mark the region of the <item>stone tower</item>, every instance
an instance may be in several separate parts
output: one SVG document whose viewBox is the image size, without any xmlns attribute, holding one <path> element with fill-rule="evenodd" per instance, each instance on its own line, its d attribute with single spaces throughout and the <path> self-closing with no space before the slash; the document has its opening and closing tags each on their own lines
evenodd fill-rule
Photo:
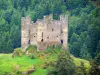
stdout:
<svg viewBox="0 0 100 75">
<path fill-rule="evenodd" d="M 61 25 L 61 42 L 63 42 L 62 45 L 63 43 L 63 48 L 68 49 L 67 46 L 68 48 L 68 16 L 66 15 L 61 15 L 60 18 L 61 23 L 60 21 Z"/>
<path fill-rule="evenodd" d="M 68 48 L 68 16 L 64 15 L 60 15 L 60 20 L 53 20 L 53 16 L 51 15 L 48 16 L 44 16 L 44 17 L 43 21 L 42 19 L 38 19 L 34 24 L 33 20 L 32 22 L 29 16 L 25 17 L 27 18 L 23 17 L 22 16 L 21 24 L 22 22 L 21 26 L 22 24 L 21 29 L 21 42 L 22 50 L 25 51 L 28 46 L 31 45 L 35 45 L 37 46 L 37 50 L 42 50 L 46 49 L 49 45 L 52 45 L 61 44 L 65 50 L 66 49 Z"/>
</svg>

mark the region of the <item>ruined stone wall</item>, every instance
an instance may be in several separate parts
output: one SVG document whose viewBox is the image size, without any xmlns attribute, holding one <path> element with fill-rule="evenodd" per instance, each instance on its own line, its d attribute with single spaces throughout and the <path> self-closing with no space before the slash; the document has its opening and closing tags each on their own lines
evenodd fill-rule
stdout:
<svg viewBox="0 0 100 75">
<path fill-rule="evenodd" d="M 68 16 L 64 15 L 61 15 L 60 17 L 61 29 L 61 40 L 63 40 L 63 47 L 66 49 L 68 49 Z"/>
<path fill-rule="evenodd" d="M 48 45 L 51 45 L 62 44 L 63 48 L 67 49 L 68 43 L 68 16 L 61 15 L 60 18 L 60 20 L 53 20 L 53 16 L 51 15 L 47 16 L 44 16 L 44 19 L 43 20 L 39 19 L 41 20 L 38 19 L 34 24 L 33 21 L 31 21 L 30 17 L 22 18 L 22 27 L 21 34 L 22 32 L 21 39 L 21 44 L 24 51 L 25 51 L 25 50 L 28 46 L 30 44 L 36 45 L 40 51 L 40 49 L 46 49 Z"/>
<path fill-rule="evenodd" d="M 30 44 L 38 45 L 37 44 L 37 31 L 36 24 L 34 24 L 33 21 L 30 27 L 30 36 L 29 34 L 30 40 Z"/>
<path fill-rule="evenodd" d="M 29 41 L 29 31 L 30 27 L 29 29 L 30 24 L 30 20 L 29 17 L 24 18 L 23 16 L 22 21 L 21 34 L 21 45 L 24 52 L 26 48 L 29 44 L 28 45 Z"/>
</svg>

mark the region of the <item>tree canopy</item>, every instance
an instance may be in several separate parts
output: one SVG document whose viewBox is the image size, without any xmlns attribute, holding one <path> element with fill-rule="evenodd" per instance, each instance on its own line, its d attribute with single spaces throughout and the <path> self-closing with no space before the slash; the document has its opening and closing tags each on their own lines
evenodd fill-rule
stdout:
<svg viewBox="0 0 100 75">
<path fill-rule="evenodd" d="M 97 2 L 99 1 L 89 0 L 0 0 L 0 52 L 6 53 L 13 52 L 14 48 L 20 47 L 21 45 L 21 17 L 25 16 L 30 15 L 31 19 L 35 22 L 39 17 L 41 19 L 45 15 L 53 14 L 55 19 L 57 19 L 57 16 L 58 18 L 60 14 L 68 14 L 69 16 L 69 34 L 68 36 L 69 50 L 74 56 L 88 59 L 89 58 L 94 58 L 97 54 L 99 52 L 100 34 L 100 7 Z"/>
</svg>

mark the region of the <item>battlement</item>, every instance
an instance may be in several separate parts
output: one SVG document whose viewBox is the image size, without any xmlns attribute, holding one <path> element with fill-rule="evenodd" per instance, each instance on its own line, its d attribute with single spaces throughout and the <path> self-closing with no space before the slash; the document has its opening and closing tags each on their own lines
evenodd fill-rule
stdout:
<svg viewBox="0 0 100 75">
<path fill-rule="evenodd" d="M 60 15 L 60 20 L 68 20 L 68 15 Z"/>
<path fill-rule="evenodd" d="M 47 16 L 44 16 L 44 20 L 53 20 L 53 15 L 51 14 Z"/>
</svg>

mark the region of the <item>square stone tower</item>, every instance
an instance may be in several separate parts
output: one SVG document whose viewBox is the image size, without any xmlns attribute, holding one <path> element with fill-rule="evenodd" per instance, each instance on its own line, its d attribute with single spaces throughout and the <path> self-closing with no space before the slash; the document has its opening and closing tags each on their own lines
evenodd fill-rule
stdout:
<svg viewBox="0 0 100 75">
<path fill-rule="evenodd" d="M 25 51 L 28 46 L 31 45 L 35 45 L 37 46 L 37 50 L 44 50 L 50 45 L 54 45 L 61 44 L 64 49 L 67 49 L 68 47 L 68 16 L 66 15 L 60 15 L 60 19 L 58 20 L 54 20 L 52 14 L 48 16 L 44 16 L 44 19 L 38 19 L 34 24 L 33 20 L 32 22 L 29 16 L 25 17 L 27 18 L 23 17 L 22 16 L 21 24 L 22 22 L 21 26 L 22 24 L 21 29 L 21 46 L 23 51 Z"/>
</svg>

